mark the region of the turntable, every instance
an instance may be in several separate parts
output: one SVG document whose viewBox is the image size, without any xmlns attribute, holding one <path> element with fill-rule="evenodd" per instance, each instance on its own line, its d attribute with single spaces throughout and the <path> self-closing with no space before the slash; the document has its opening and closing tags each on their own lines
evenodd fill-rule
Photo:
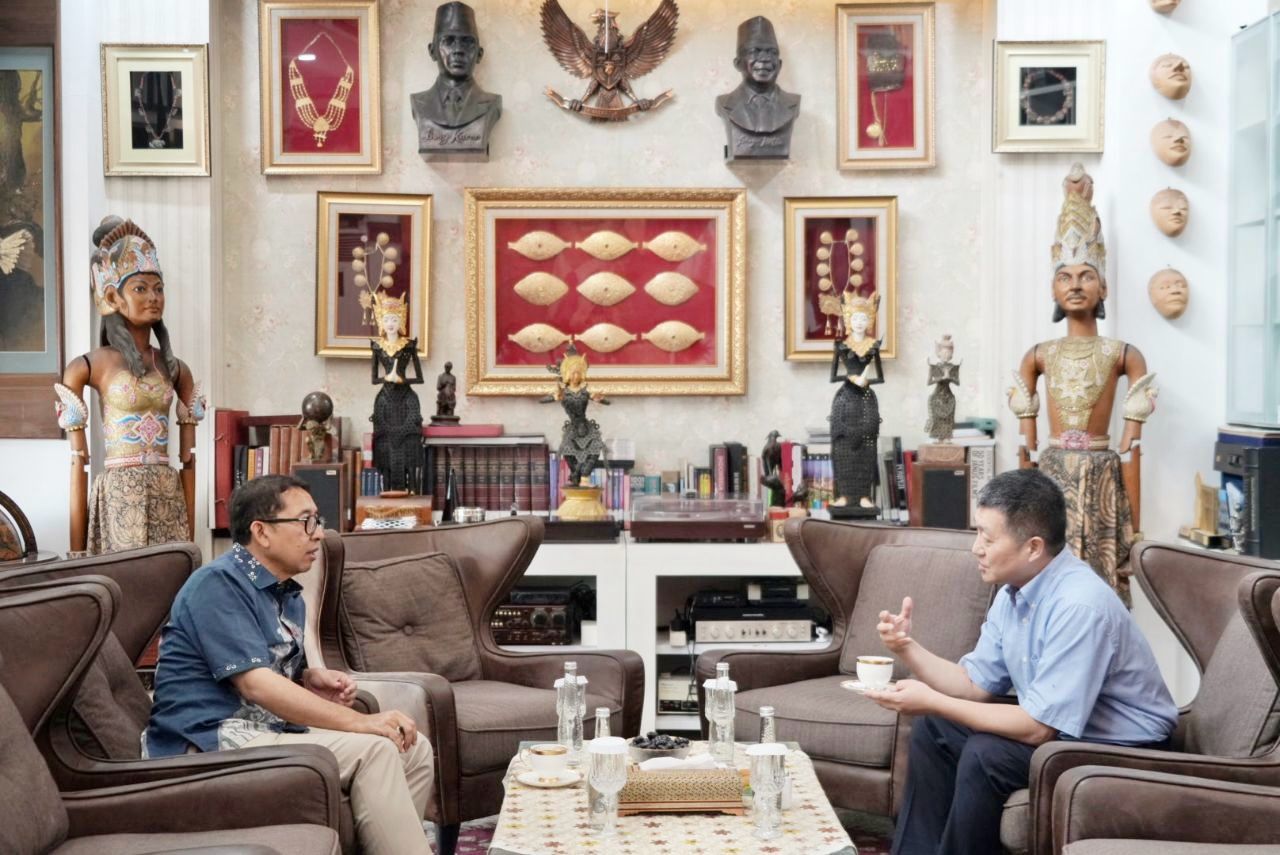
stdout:
<svg viewBox="0 0 1280 855">
<path fill-rule="evenodd" d="M 763 501 L 743 496 L 732 496 L 704 499 L 696 499 L 665 495 L 635 496 L 632 512 L 631 532 L 632 538 L 641 541 L 757 541 L 766 535 L 766 519 Z"/>
</svg>

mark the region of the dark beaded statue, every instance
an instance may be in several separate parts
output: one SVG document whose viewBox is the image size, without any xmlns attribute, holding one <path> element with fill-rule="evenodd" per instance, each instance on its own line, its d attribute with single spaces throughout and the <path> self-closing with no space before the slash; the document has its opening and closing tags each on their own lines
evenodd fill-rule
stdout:
<svg viewBox="0 0 1280 855">
<path fill-rule="evenodd" d="M 401 299 L 380 296 L 375 302 L 375 312 L 382 338 L 371 341 L 372 359 L 372 383 L 383 384 L 376 398 L 372 417 L 374 466 L 382 474 L 386 489 L 402 490 L 407 488 L 409 472 L 421 464 L 421 435 L 422 418 L 419 399 L 412 386 L 423 382 L 416 338 L 402 338 L 398 332 L 405 326 L 407 307 Z"/>
<path fill-rule="evenodd" d="M 835 342 L 829 382 L 842 383 L 832 402 L 830 421 L 836 498 L 833 507 L 853 506 L 872 507 L 877 479 L 877 444 L 881 419 L 876 395 L 870 387 L 883 382 L 880 355 L 880 341 L 865 335 L 875 316 L 877 300 L 856 297 L 844 300 L 844 314 L 849 336 Z M 843 364 L 846 376 L 842 378 L 838 371 Z"/>
</svg>

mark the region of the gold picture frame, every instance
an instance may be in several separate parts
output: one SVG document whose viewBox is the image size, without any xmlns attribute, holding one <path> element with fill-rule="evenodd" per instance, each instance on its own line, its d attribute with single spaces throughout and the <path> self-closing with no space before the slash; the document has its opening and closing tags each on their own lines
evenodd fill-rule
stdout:
<svg viewBox="0 0 1280 855">
<path fill-rule="evenodd" d="M 372 312 L 373 293 L 406 299 L 408 306 L 408 319 L 404 335 L 418 338 L 418 352 L 423 359 L 428 356 L 430 262 L 433 200 L 431 195 L 338 193 L 321 191 L 317 193 L 317 230 L 316 355 L 324 357 L 368 358 L 370 352 L 369 341 L 378 335 Z"/>
<path fill-rule="evenodd" d="M 332 174 L 381 174 L 381 108 L 378 0 L 259 0 L 259 58 L 260 62 L 261 160 L 263 174 L 327 173 Z"/>
<path fill-rule="evenodd" d="M 746 392 L 746 191 L 740 188 L 685 189 L 651 188 L 608 189 L 474 188 L 465 190 L 465 236 L 467 328 L 466 381 L 469 395 L 544 395 L 553 385 L 546 367 L 563 353 L 570 340 L 589 358 L 592 389 L 612 395 L 740 395 Z"/>
<path fill-rule="evenodd" d="M 785 317 L 785 358 L 790 361 L 823 362 L 832 359 L 833 343 L 842 333 L 839 299 L 845 290 L 867 296 L 874 291 L 881 296 L 874 334 L 882 339 L 881 357 L 888 360 L 896 357 L 896 305 L 897 196 L 874 197 L 796 197 L 784 199 Z"/>
<path fill-rule="evenodd" d="M 888 169 L 924 169 L 936 166 L 935 65 L 935 2 L 880 2 L 876 0 L 858 0 L 836 6 L 838 168 L 845 170 Z"/>
<path fill-rule="evenodd" d="M 105 176 L 210 176 L 210 120 L 206 45 L 102 44 L 100 48 L 103 125 L 103 163 Z"/>
<path fill-rule="evenodd" d="M 993 81 L 992 148 L 995 153 L 1101 153 L 1104 149 L 1105 119 L 1105 41 L 1003 41 L 994 44 Z"/>
</svg>

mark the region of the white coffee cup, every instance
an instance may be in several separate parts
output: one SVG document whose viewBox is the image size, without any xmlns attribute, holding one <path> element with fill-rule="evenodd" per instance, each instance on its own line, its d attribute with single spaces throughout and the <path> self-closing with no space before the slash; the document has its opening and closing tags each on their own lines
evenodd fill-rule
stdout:
<svg viewBox="0 0 1280 855">
<path fill-rule="evenodd" d="M 563 745 L 556 743 L 539 743 L 520 750 L 520 759 L 541 776 L 559 778 L 567 766 L 569 755 L 568 749 Z"/>
<path fill-rule="evenodd" d="M 892 678 L 894 666 L 894 660 L 890 657 L 874 655 L 867 655 L 857 657 L 856 669 L 857 677 L 867 688 L 879 690 L 887 688 Z"/>
</svg>

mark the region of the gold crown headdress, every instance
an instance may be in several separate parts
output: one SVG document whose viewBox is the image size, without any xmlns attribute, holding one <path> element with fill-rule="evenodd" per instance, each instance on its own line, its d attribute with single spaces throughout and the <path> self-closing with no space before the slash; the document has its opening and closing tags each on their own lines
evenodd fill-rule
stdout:
<svg viewBox="0 0 1280 855">
<path fill-rule="evenodd" d="M 151 273 L 162 277 L 156 249 L 153 242 L 146 233 L 130 220 L 126 220 L 110 231 L 101 241 L 91 256 L 91 274 L 93 295 L 100 314 L 109 315 L 117 310 L 105 302 L 108 290 L 118 290 L 130 277 L 143 273 Z"/>
<path fill-rule="evenodd" d="M 1065 196 L 1057 224 L 1056 239 L 1051 250 L 1054 272 L 1065 266 L 1083 264 L 1093 266 L 1100 276 L 1105 276 L 1106 251 L 1101 232 L 1101 223 L 1096 209 L 1092 203 L 1092 179 L 1080 163 L 1075 163 L 1063 183 Z"/>
<path fill-rule="evenodd" d="M 382 335 L 382 320 L 388 314 L 397 315 L 400 321 L 400 333 L 405 334 L 408 324 L 408 306 L 404 299 L 374 292 L 373 297 L 373 309 L 378 331 Z"/>
<path fill-rule="evenodd" d="M 841 310 L 846 329 L 848 328 L 852 315 L 859 313 L 865 314 L 868 319 L 867 335 L 873 335 L 875 331 L 880 299 L 879 292 L 873 292 L 868 298 L 851 291 L 845 291 L 841 298 Z"/>
<path fill-rule="evenodd" d="M 570 343 L 558 366 L 558 372 L 562 382 L 567 383 L 575 369 L 581 369 L 582 377 L 584 382 L 589 367 L 586 356 L 578 352 L 574 344 Z"/>
</svg>

